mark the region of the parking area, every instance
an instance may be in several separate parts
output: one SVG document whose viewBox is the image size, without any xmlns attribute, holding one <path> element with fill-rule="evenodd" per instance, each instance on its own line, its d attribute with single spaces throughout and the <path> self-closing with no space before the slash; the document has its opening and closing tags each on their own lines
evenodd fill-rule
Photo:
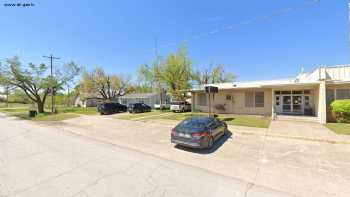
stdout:
<svg viewBox="0 0 350 197">
<path fill-rule="evenodd" d="M 350 192 L 350 154 L 350 144 L 335 144 L 322 142 L 270 137 L 265 135 L 245 134 L 238 131 L 239 127 L 232 127 L 230 133 L 216 143 L 212 150 L 196 150 L 178 147 L 170 143 L 170 129 L 175 126 L 176 121 L 136 121 L 116 119 L 111 116 L 83 116 L 78 118 L 68 120 L 54 126 L 70 132 L 98 140 L 137 150 L 163 158 L 189 165 L 199 167 L 206 170 L 227 176 L 242 179 L 257 185 L 261 185 L 298 196 L 349 196 Z"/>
</svg>

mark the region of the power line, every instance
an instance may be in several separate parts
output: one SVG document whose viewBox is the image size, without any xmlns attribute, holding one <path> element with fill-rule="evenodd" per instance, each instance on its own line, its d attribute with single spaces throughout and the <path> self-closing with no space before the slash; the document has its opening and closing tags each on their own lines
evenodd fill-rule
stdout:
<svg viewBox="0 0 350 197">
<path fill-rule="evenodd" d="M 53 77 L 53 61 L 54 59 L 57 60 L 61 58 L 55 57 L 51 54 L 50 56 L 44 56 L 42 57 L 50 59 L 50 74 L 52 80 Z M 51 88 L 51 111 L 53 114 L 54 110 L 54 90 L 55 92 L 53 85 Z"/>
<path fill-rule="evenodd" d="M 200 39 L 204 37 L 208 37 L 214 35 L 224 32 L 232 31 L 237 30 L 242 26 L 244 26 L 263 21 L 266 21 L 271 19 L 285 14 L 293 11 L 300 10 L 320 2 L 320 0 L 305 0 L 305 1 L 296 5 L 286 7 L 267 15 L 256 17 L 243 21 L 233 25 L 228 25 L 221 28 L 214 29 L 208 32 L 202 33 L 195 35 L 189 37 L 189 38 L 185 39 L 180 42 L 181 43 L 187 42 L 191 40 L 196 40 Z M 177 43 L 171 42 L 173 43 L 166 43 L 158 46 L 161 47 L 165 47 L 176 46 L 179 44 Z"/>
</svg>

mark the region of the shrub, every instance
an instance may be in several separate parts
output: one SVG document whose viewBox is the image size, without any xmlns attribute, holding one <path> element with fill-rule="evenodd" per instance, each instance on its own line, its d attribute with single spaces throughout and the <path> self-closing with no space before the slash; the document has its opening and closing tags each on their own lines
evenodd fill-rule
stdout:
<svg viewBox="0 0 350 197">
<path fill-rule="evenodd" d="M 334 113 L 335 113 L 337 122 L 348 123 L 350 123 L 350 99 L 346 99 L 342 100 L 336 100 L 331 103 L 331 108 Z"/>
</svg>

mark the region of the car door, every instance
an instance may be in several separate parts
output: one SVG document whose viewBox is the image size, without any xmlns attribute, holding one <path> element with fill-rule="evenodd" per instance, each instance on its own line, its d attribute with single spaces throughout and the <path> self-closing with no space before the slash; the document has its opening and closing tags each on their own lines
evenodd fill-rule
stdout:
<svg viewBox="0 0 350 197">
<path fill-rule="evenodd" d="M 217 119 L 212 119 L 210 125 L 212 135 L 214 138 L 215 141 L 218 137 L 219 131 L 219 126 L 216 120 Z"/>
</svg>

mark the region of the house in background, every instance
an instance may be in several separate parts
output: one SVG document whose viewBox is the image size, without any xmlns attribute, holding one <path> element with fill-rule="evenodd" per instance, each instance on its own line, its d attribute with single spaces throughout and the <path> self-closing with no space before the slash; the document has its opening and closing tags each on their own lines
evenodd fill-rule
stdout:
<svg viewBox="0 0 350 197">
<path fill-rule="evenodd" d="M 122 104 L 127 105 L 131 103 L 144 103 L 150 106 L 150 107 L 154 108 L 154 104 L 160 104 L 160 94 L 158 93 L 135 93 L 131 94 L 128 94 L 112 99 L 111 102 L 117 102 Z M 76 97 L 74 102 L 74 106 L 79 107 L 95 107 L 99 104 L 105 101 L 102 97 L 97 94 L 86 94 L 82 93 L 82 94 Z M 163 96 L 163 102 L 166 103 L 170 103 L 170 97 L 168 94 Z"/>
<path fill-rule="evenodd" d="M 74 106 L 77 107 L 96 107 L 96 106 L 104 101 L 104 99 L 100 96 L 93 94 L 86 94 L 82 93 L 82 94 L 76 97 L 74 101 Z"/>
<path fill-rule="evenodd" d="M 205 86 L 215 86 L 219 88 L 219 93 L 212 96 L 212 111 L 216 113 L 250 114 L 275 116 L 275 115 L 282 114 L 299 116 L 304 115 L 316 117 L 318 122 L 323 124 L 327 122 L 327 112 L 330 119 L 330 113 L 329 106 L 332 101 L 338 99 L 350 99 L 350 65 L 338 65 L 340 66 L 320 67 L 309 73 L 301 73 L 294 78 L 289 79 L 262 81 L 240 82 L 213 84 L 209 84 L 198 87 L 191 90 L 192 96 L 192 110 L 196 110 L 208 112 L 208 96 L 204 91 Z"/>
<path fill-rule="evenodd" d="M 158 93 L 134 93 L 132 94 L 127 94 L 123 96 L 118 97 L 117 101 L 122 104 L 127 105 L 131 103 L 143 103 L 148 105 L 153 108 L 155 104 L 160 104 L 160 94 Z M 169 103 L 170 101 L 170 96 L 165 94 L 163 94 L 163 99 L 162 99 L 164 103 Z"/>
</svg>

